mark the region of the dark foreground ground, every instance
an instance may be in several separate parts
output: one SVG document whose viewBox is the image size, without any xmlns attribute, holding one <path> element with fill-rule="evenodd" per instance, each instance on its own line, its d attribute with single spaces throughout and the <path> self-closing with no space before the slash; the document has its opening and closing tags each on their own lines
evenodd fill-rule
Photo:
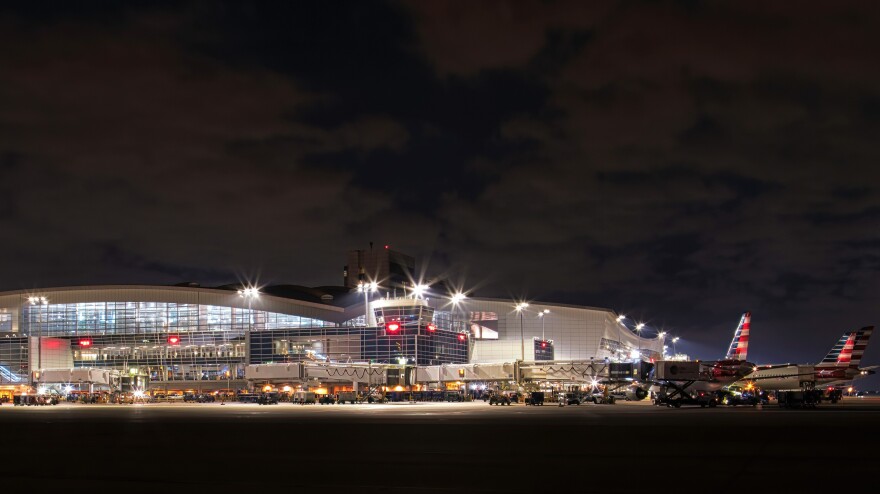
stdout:
<svg viewBox="0 0 880 494">
<path fill-rule="evenodd" d="M 0 474 L 4 486 L 26 486 L 27 492 L 241 492 L 377 492 L 394 493 L 449 492 L 808 492 L 856 490 L 873 491 L 878 470 L 880 400 L 851 400 L 813 410 L 783 410 L 776 408 L 671 409 L 654 407 L 645 402 L 558 407 L 492 406 L 483 403 L 304 406 L 285 404 L 262 406 L 250 404 L 60 405 L 52 407 L 0 407 L 0 435 L 4 443 Z"/>
</svg>

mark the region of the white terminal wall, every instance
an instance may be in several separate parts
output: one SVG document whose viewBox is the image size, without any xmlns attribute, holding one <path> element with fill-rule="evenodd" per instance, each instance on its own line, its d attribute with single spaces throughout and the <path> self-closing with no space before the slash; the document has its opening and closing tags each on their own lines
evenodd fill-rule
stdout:
<svg viewBox="0 0 880 494">
<path fill-rule="evenodd" d="M 640 348 L 661 353 L 663 343 L 661 339 L 640 337 L 616 321 L 617 314 L 608 309 L 550 304 L 532 303 L 522 314 L 522 346 L 524 350 L 524 361 L 534 360 L 534 338 L 542 338 L 542 319 L 536 314 L 546 309 L 551 310 L 544 320 L 544 339 L 553 340 L 555 360 L 588 360 L 592 358 L 603 358 L 613 356 L 601 343 L 603 338 L 612 341 L 620 341 L 624 346 L 634 349 Z M 509 362 L 521 358 L 521 342 L 520 313 L 514 309 L 515 302 L 505 300 L 483 299 L 468 299 L 461 309 L 465 312 L 495 312 L 498 316 L 498 328 L 499 338 L 495 340 L 474 340 L 470 361 L 475 362 Z"/>
</svg>

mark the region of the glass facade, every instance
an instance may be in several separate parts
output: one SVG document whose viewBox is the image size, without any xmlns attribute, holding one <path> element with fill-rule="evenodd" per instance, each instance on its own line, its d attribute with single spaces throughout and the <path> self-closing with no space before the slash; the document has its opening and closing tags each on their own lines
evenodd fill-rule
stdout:
<svg viewBox="0 0 880 494">
<path fill-rule="evenodd" d="M 0 339 L 0 384 L 6 385 L 11 384 L 15 385 L 25 383 L 27 383 L 28 342 L 27 338 L 13 337 L 4 337 Z"/>
<path fill-rule="evenodd" d="M 214 305 L 158 302 L 83 302 L 62 304 L 21 304 L 18 331 L 12 332 L 12 313 L 0 313 L 0 384 L 27 384 L 29 367 L 51 368 L 54 362 L 72 362 L 74 367 L 113 368 L 128 376 L 141 376 L 150 381 L 218 381 L 244 379 L 246 365 L 297 361 L 398 363 L 403 359 L 421 364 L 464 363 L 468 358 L 468 338 L 450 328 L 454 325 L 443 316 L 436 324 L 432 308 L 425 307 L 413 312 L 387 309 L 377 312 L 378 327 L 363 327 L 363 316 L 341 323 L 282 313 Z M 401 330 L 392 335 L 385 332 L 384 321 L 392 318 L 401 321 Z M 57 355 L 47 359 L 48 341 L 59 342 L 51 345 Z M 28 353 L 40 354 L 40 360 Z M 33 345 L 39 339 L 43 346 Z"/>
<path fill-rule="evenodd" d="M 22 322 L 20 330 L 23 334 L 49 336 L 107 334 L 131 334 L 206 331 L 243 331 L 250 328 L 255 331 L 292 328 L 335 327 L 335 323 L 293 315 L 221 306 L 156 302 L 91 302 L 87 303 L 34 305 L 27 304 L 22 307 Z"/>
</svg>

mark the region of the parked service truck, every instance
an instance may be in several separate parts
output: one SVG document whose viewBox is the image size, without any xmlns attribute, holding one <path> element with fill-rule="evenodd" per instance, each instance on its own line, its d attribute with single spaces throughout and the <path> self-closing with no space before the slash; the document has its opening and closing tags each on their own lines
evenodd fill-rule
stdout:
<svg viewBox="0 0 880 494">
<path fill-rule="evenodd" d="M 292 402 L 300 404 L 316 404 L 316 395 L 314 392 L 306 391 L 296 391 L 293 396 Z"/>
<path fill-rule="evenodd" d="M 338 399 L 337 404 L 343 404 L 347 402 L 353 404 L 357 403 L 357 393 L 353 391 L 339 391 L 338 394 Z"/>
</svg>

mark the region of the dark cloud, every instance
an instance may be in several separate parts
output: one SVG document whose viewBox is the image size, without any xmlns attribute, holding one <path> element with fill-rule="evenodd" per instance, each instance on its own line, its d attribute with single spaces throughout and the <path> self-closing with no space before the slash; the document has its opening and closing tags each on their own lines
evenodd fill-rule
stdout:
<svg viewBox="0 0 880 494">
<path fill-rule="evenodd" d="M 258 274 L 267 281 L 320 285 L 338 281 L 345 251 L 376 240 L 429 259 L 430 270 L 477 287 L 482 295 L 538 298 L 619 309 L 681 334 L 681 350 L 721 352 L 741 310 L 753 310 L 755 359 L 815 361 L 843 331 L 877 322 L 873 294 L 880 292 L 878 130 L 880 66 L 874 64 L 878 11 L 859 3 L 779 5 L 747 2 L 626 2 L 599 6 L 582 2 L 437 2 L 311 4 L 286 2 L 14 3 L 0 9 L 0 44 L 17 49 L 0 52 L 0 222 L 4 288 L 109 282 L 225 282 Z"/>
</svg>

